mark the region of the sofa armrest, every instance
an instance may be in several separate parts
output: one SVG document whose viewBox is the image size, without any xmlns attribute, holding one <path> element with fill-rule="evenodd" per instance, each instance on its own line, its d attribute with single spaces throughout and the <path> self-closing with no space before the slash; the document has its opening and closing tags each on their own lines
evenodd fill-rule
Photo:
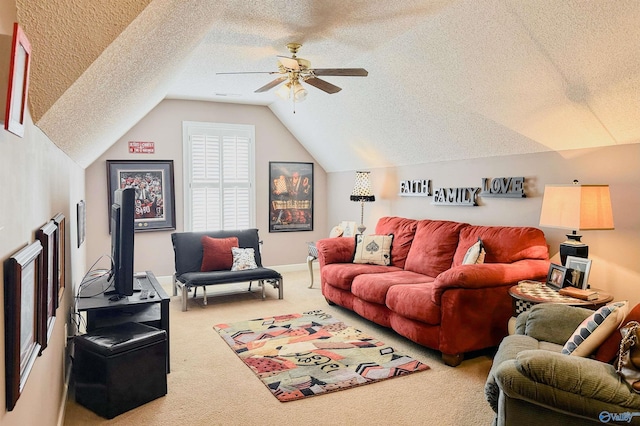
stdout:
<svg viewBox="0 0 640 426">
<path fill-rule="evenodd" d="M 515 359 L 503 362 L 495 371 L 495 379 L 504 395 L 510 398 L 522 400 L 568 414 L 597 421 L 603 411 L 619 413 L 622 407 L 631 411 L 637 411 L 640 406 L 640 394 L 636 394 L 620 379 L 612 365 L 587 358 L 566 355 L 544 350 L 523 350 Z"/>
<path fill-rule="evenodd" d="M 520 280 L 530 279 L 534 280 L 539 279 L 546 278 L 549 267 L 549 261 L 545 260 L 525 259 L 511 263 L 491 263 L 457 266 L 443 272 L 437 276 L 434 282 L 434 303 L 438 304 L 443 292 L 449 288 L 466 288 L 475 289 L 495 287 L 499 287 L 517 284 Z"/>
<path fill-rule="evenodd" d="M 316 247 L 318 251 L 318 258 L 321 269 L 325 264 L 338 263 L 348 263 L 352 262 L 355 249 L 355 238 L 341 237 L 337 237 L 335 238 L 329 238 L 318 240 L 316 243 Z"/>
</svg>

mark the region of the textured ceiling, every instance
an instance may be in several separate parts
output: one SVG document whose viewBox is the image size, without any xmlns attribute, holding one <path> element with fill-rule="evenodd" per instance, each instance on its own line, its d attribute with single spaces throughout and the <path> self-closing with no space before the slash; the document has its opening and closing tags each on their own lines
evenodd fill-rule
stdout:
<svg viewBox="0 0 640 426">
<path fill-rule="evenodd" d="M 604 1 L 510 0 L 406 0 L 402 2 L 330 0 L 262 1 L 167 0 L 88 2 L 81 0 L 16 0 L 18 18 L 33 46 L 33 65 L 29 105 L 36 123 L 51 139 L 81 165 L 89 165 L 165 97 L 267 105 L 328 172 L 448 160 L 640 142 L 640 2 L 633 0 Z M 309 59 L 316 68 L 363 67 L 369 71 L 369 77 L 325 77 L 344 90 L 331 96 L 310 86 L 307 101 L 295 105 L 277 98 L 273 91 L 257 94 L 253 91 L 275 78 L 267 74 L 215 75 L 219 72 L 276 70 L 276 55 L 288 55 L 285 45 L 292 40 L 304 44 L 297 56 Z"/>
</svg>

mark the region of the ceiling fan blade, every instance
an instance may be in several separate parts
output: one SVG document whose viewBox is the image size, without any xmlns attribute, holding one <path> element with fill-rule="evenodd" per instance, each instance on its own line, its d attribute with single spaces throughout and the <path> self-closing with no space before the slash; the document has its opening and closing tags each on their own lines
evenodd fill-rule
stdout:
<svg viewBox="0 0 640 426">
<path fill-rule="evenodd" d="M 314 74 L 318 76 L 359 76 L 364 77 L 368 75 L 368 71 L 362 68 L 322 68 L 320 69 L 314 69 Z"/>
<path fill-rule="evenodd" d="M 255 89 L 255 93 L 261 93 L 269 90 L 277 86 L 283 82 L 284 81 L 288 79 L 288 76 L 283 76 L 277 78 L 269 83 L 263 86 L 256 90 Z"/>
<path fill-rule="evenodd" d="M 342 90 L 341 88 L 321 79 L 312 77 L 303 81 L 313 86 L 330 94 L 336 93 Z"/>
<path fill-rule="evenodd" d="M 216 72 L 216 75 L 222 75 L 241 74 L 278 74 L 281 72 L 277 71 L 267 71 L 263 72 Z"/>
<path fill-rule="evenodd" d="M 299 70 L 299 64 L 297 60 L 292 58 L 282 56 L 278 56 L 280 62 L 285 68 L 293 70 Z"/>
</svg>

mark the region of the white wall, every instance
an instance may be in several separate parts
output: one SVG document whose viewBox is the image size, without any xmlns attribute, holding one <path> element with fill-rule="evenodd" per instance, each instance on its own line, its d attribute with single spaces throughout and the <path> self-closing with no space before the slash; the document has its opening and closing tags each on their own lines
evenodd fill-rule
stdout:
<svg viewBox="0 0 640 426">
<path fill-rule="evenodd" d="M 108 254 L 110 245 L 107 214 L 107 183 L 106 160 L 174 160 L 176 219 L 176 230 L 183 231 L 182 121 L 203 121 L 254 125 L 256 140 L 256 180 L 257 224 L 263 244 L 263 265 L 272 266 L 304 263 L 307 255 L 307 242 L 324 237 L 328 234 L 325 203 L 326 198 L 326 174 L 318 164 L 314 164 L 314 231 L 268 233 L 268 209 L 270 185 L 269 172 L 269 161 L 315 162 L 315 161 L 267 107 L 194 101 L 164 100 L 87 169 L 87 269 L 102 255 Z M 135 270 L 153 270 L 156 276 L 168 276 L 174 272 L 174 260 L 170 237 L 171 231 L 137 232 L 135 239 Z M 150 141 L 155 143 L 155 154 L 129 154 L 127 141 Z M 106 257 L 101 266 L 108 266 Z"/>
<path fill-rule="evenodd" d="M 76 204 L 84 195 L 84 170 L 72 161 L 37 128 L 32 123 L 29 115 L 23 139 L 0 129 L 0 178 L 3 183 L 0 187 L 0 198 L 2 205 L 0 212 L 0 253 L 3 263 L 16 252 L 35 240 L 35 231 L 58 213 L 64 213 L 66 228 L 66 289 L 59 307 L 56 312 L 56 320 L 51 338 L 42 355 L 37 358 L 22 393 L 13 411 L 7 413 L 4 408 L 5 394 L 5 342 L 3 337 L 0 342 L 0 400 L 3 406 L 0 410 L 0 423 L 4 426 L 42 424 L 55 424 L 64 405 L 65 389 L 65 325 L 69 320 L 69 311 L 73 298 L 75 286 L 81 281 L 84 270 L 84 248 L 78 250 L 76 242 Z M 5 335 L 4 311 L 6 304 L 3 290 L 0 294 L 2 335 Z M 4 282 L 4 270 L 0 270 L 0 282 Z"/>
<path fill-rule="evenodd" d="M 378 218 L 389 215 L 406 217 L 451 220 L 481 225 L 538 226 L 544 184 L 567 184 L 577 179 L 584 184 L 609 184 L 612 197 L 615 231 L 582 231 L 582 241 L 589 245 L 589 258 L 593 260 L 590 281 L 593 286 L 612 292 L 617 300 L 629 299 L 632 304 L 640 303 L 640 196 L 640 143 L 613 147 L 498 157 L 436 163 L 425 163 L 417 166 L 375 169 L 370 173 L 377 202 L 365 204 L 365 223 L 372 234 Z M 431 179 L 434 187 L 481 187 L 481 178 L 512 177 L 526 177 L 526 198 L 515 199 L 503 198 L 479 198 L 479 207 L 447 206 L 431 205 L 431 197 L 398 197 L 400 180 Z M 355 176 L 354 172 L 328 173 L 328 192 L 333 196 L 328 199 L 329 225 L 345 220 L 360 221 L 360 204 L 348 201 Z M 566 239 L 564 229 L 541 228 L 545 232 L 554 262 L 559 263 L 558 245 Z"/>
</svg>

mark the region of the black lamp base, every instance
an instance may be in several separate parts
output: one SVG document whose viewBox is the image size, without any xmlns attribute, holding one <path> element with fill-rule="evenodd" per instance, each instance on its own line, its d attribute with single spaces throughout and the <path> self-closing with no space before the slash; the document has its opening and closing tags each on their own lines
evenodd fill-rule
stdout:
<svg viewBox="0 0 640 426">
<path fill-rule="evenodd" d="M 588 246 L 585 244 L 579 241 L 579 239 L 570 238 L 570 239 L 560 244 L 560 256 L 562 265 L 566 265 L 566 260 L 567 256 L 571 256 L 584 258 L 588 258 Z M 570 236 L 575 238 L 575 234 Z"/>
</svg>

